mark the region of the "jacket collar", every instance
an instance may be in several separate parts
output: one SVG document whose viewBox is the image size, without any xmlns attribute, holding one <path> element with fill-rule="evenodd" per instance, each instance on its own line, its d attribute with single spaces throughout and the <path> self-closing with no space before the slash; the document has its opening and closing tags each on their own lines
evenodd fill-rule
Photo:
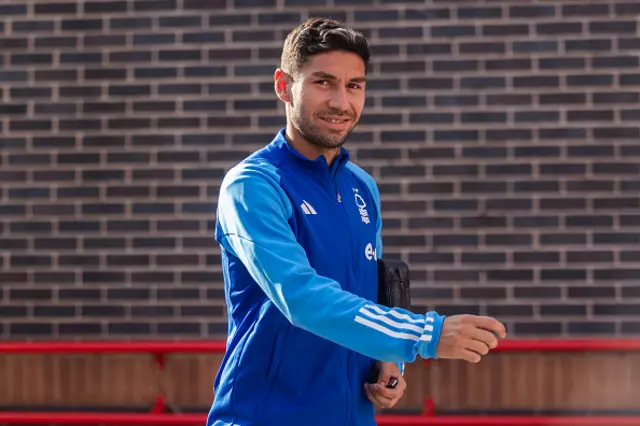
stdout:
<svg viewBox="0 0 640 426">
<path fill-rule="evenodd" d="M 275 146 L 281 149 L 295 163 L 305 169 L 316 171 L 323 173 L 329 172 L 334 177 L 343 168 L 350 158 L 350 154 L 348 150 L 342 147 L 330 167 L 328 167 L 325 157 L 321 155 L 312 160 L 299 153 L 288 141 L 285 135 L 285 128 L 282 128 L 276 135 L 272 143 Z"/>
</svg>

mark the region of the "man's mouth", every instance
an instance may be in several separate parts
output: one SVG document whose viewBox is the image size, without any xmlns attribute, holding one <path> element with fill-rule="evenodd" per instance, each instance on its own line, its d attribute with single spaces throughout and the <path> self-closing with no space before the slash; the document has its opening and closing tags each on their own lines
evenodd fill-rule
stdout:
<svg viewBox="0 0 640 426">
<path fill-rule="evenodd" d="M 328 122 L 332 124 L 342 124 L 350 120 L 345 118 L 325 117 L 321 117 L 323 116 L 319 117 L 323 120 Z"/>
</svg>

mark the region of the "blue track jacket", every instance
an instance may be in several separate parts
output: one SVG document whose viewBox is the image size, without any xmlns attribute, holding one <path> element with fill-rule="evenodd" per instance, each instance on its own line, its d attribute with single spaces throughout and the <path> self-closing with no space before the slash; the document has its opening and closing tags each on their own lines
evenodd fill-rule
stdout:
<svg viewBox="0 0 640 426">
<path fill-rule="evenodd" d="M 380 206 L 378 189 L 372 177 L 350 161 L 348 151 L 343 148 L 330 168 L 323 156 L 311 161 L 298 153 L 288 144 L 282 128 L 272 142 L 232 168 L 224 178 L 219 195 L 215 237 L 220 244 L 229 324 L 226 353 L 214 383 L 215 396 L 206 426 L 375 426 L 374 408 L 364 392 L 364 383 L 370 379 L 372 364 L 377 360 L 402 363 L 420 358 L 434 358 L 444 316 L 431 312 L 423 315 L 377 305 L 377 258 L 382 255 Z"/>
</svg>

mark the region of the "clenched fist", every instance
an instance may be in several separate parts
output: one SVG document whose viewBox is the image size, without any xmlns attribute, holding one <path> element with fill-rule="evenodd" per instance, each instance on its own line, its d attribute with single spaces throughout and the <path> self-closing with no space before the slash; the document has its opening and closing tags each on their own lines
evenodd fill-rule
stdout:
<svg viewBox="0 0 640 426">
<path fill-rule="evenodd" d="M 436 352 L 437 358 L 443 358 L 462 359 L 472 363 L 476 363 L 480 361 L 482 356 L 487 354 L 490 350 L 495 348 L 498 344 L 498 336 L 502 338 L 506 337 L 506 331 L 504 325 L 492 317 L 469 315 L 464 315 L 456 315 L 445 318 Z"/>
</svg>

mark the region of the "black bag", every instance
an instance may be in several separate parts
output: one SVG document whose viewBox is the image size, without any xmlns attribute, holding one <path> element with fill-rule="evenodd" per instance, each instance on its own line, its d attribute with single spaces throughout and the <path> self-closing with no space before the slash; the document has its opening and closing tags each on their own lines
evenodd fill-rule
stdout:
<svg viewBox="0 0 640 426">
<path fill-rule="evenodd" d="M 407 310 L 411 310 L 410 283 L 410 275 L 409 266 L 401 260 L 377 258 L 378 274 L 378 303 L 388 307 L 397 307 Z"/>
<path fill-rule="evenodd" d="M 395 307 L 410 310 L 411 306 L 409 266 L 401 260 L 377 258 L 378 276 L 378 304 L 390 307 Z M 378 377 L 379 371 L 376 363 L 373 364 L 371 374 L 370 383 L 375 383 Z M 387 385 L 388 388 L 394 388 L 398 382 L 397 378 L 392 378 Z"/>
</svg>

